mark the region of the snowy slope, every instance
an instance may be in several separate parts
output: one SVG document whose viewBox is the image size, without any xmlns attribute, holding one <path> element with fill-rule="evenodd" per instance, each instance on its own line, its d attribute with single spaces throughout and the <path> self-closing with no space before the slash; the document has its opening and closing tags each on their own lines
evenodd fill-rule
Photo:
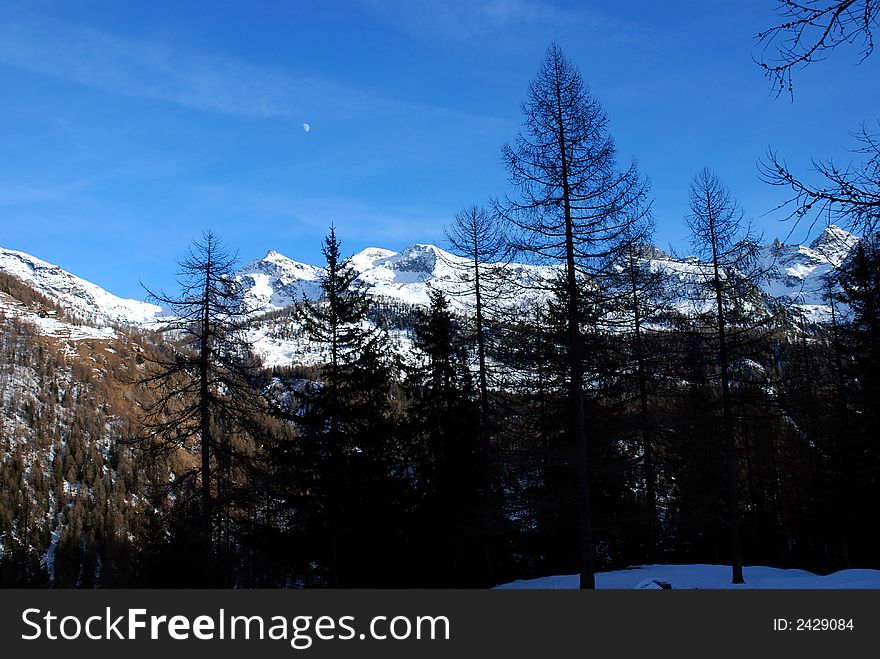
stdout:
<svg viewBox="0 0 880 659">
<path fill-rule="evenodd" d="M 848 569 L 822 577 L 800 569 L 783 569 L 758 566 L 747 566 L 743 569 L 745 584 L 731 585 L 731 566 L 696 564 L 692 565 L 645 565 L 623 570 L 596 573 L 596 583 L 598 589 L 656 589 L 668 586 L 675 589 L 880 589 L 880 570 L 864 569 Z M 578 589 L 579 575 L 562 575 L 514 582 L 498 586 L 499 589 Z"/>
<path fill-rule="evenodd" d="M 352 266 L 359 272 L 361 281 L 368 285 L 371 295 L 394 299 L 412 305 L 425 306 L 429 304 L 429 290 L 436 289 L 447 293 L 452 309 L 461 309 L 472 302 L 467 294 L 469 289 L 470 261 L 454 255 L 436 246 L 428 244 L 415 244 L 397 253 L 372 247 L 352 257 Z M 497 267 L 503 271 L 505 283 L 513 290 L 523 290 L 528 284 L 552 279 L 556 272 L 555 268 L 510 263 L 506 264 L 490 264 L 484 267 Z M 527 298 L 521 295 L 511 297 L 511 304 L 529 302 Z"/>
<path fill-rule="evenodd" d="M 72 323 L 59 319 L 53 314 L 40 313 L 37 309 L 30 308 L 5 293 L 0 292 L 0 314 L 8 318 L 14 316 L 19 318 L 35 326 L 40 334 L 57 338 L 67 339 L 73 341 L 93 339 L 108 340 L 116 337 L 116 331 L 111 327 L 96 327 L 88 325 Z"/>
<path fill-rule="evenodd" d="M 312 299 L 317 296 L 320 290 L 319 280 L 322 272 L 320 268 L 294 261 L 271 249 L 263 258 L 252 261 L 237 271 L 234 276 L 242 290 L 242 306 L 250 312 L 265 312 L 283 308 L 305 297 Z"/>
<path fill-rule="evenodd" d="M 58 267 L 22 252 L 0 248 L 0 269 L 28 283 L 37 291 L 57 303 L 70 314 L 97 324 L 121 323 L 130 324 L 143 324 L 152 321 L 160 311 L 160 307 L 136 300 L 119 298 L 96 285 L 73 275 Z"/>
<path fill-rule="evenodd" d="M 782 301 L 790 303 L 801 309 L 813 320 L 824 320 L 831 313 L 827 303 L 828 276 L 844 262 L 858 242 L 859 238 L 832 224 L 808 246 L 799 244 L 788 245 L 777 240 L 771 245 L 763 247 L 761 251 L 761 264 L 767 272 L 767 278 L 762 287 L 769 295 Z"/>
</svg>

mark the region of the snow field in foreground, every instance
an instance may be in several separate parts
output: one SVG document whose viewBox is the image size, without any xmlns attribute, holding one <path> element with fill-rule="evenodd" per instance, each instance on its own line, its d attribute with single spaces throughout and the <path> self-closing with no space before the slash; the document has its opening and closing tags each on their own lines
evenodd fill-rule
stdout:
<svg viewBox="0 0 880 659">
<path fill-rule="evenodd" d="M 691 565 L 647 565 L 596 574 L 596 583 L 598 589 L 639 589 L 662 588 L 661 584 L 667 584 L 674 589 L 880 589 L 880 570 L 866 569 L 849 569 L 822 576 L 798 569 L 784 569 L 759 566 L 748 566 L 743 568 L 745 584 L 735 585 L 731 583 L 731 567 L 722 565 L 695 564 Z M 500 589 L 574 589 L 578 587 L 578 575 L 560 575 L 527 580 L 521 580 L 497 586 Z"/>
</svg>

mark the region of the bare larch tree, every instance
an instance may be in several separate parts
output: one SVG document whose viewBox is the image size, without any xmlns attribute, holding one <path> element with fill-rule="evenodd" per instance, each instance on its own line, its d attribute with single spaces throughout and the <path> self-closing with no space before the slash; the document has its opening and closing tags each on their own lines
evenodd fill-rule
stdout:
<svg viewBox="0 0 880 659">
<path fill-rule="evenodd" d="M 742 554 L 740 537 L 737 471 L 738 460 L 732 403 L 730 367 L 731 363 L 729 331 L 731 327 L 731 307 L 738 304 L 740 296 L 738 292 L 740 281 L 737 270 L 746 270 L 753 260 L 756 242 L 752 237 L 737 203 L 716 175 L 707 167 L 696 174 L 690 185 L 689 196 L 690 213 L 686 217 L 692 247 L 708 266 L 706 278 L 714 298 L 714 328 L 721 393 L 722 415 L 722 432 L 727 468 L 727 501 L 733 583 L 744 583 L 742 568 Z"/>
<path fill-rule="evenodd" d="M 595 588 L 593 535 L 591 517 L 587 433 L 584 396 L 583 337 L 579 321 L 582 302 L 579 280 L 591 270 L 599 271 L 598 263 L 616 255 L 632 219 L 627 210 L 642 203 L 647 193 L 647 184 L 639 177 L 634 161 L 627 169 L 617 169 L 615 143 L 608 133 L 608 119 L 600 104 L 591 94 L 581 75 L 556 44 L 551 44 L 536 76 L 529 85 L 527 98 L 522 105 L 524 125 L 513 146 L 505 145 L 502 153 L 513 185 L 519 192 L 518 198 L 499 204 L 499 211 L 517 228 L 516 247 L 542 261 L 560 263 L 564 271 L 565 298 L 567 307 L 567 353 L 571 423 L 577 469 L 580 554 L 580 588 Z"/>
<path fill-rule="evenodd" d="M 199 498 L 205 584 L 218 583 L 215 568 L 215 503 L 219 494 L 220 480 L 227 477 L 235 462 L 245 459 L 246 450 L 231 441 L 231 435 L 243 429 L 250 411 L 259 407 L 258 397 L 252 386 L 254 362 L 244 335 L 245 317 L 240 311 L 237 287 L 231 275 L 236 258 L 224 245 L 217 234 L 207 230 L 190 248 L 181 262 L 177 280 L 179 291 L 176 295 L 148 291 L 151 299 L 163 307 L 168 316 L 160 331 L 171 343 L 173 350 L 151 362 L 141 384 L 152 391 L 151 400 L 143 405 L 146 440 L 153 450 L 183 450 L 197 456 L 197 467 L 175 476 L 174 485 L 180 491 L 198 482 L 191 490 Z"/>
</svg>

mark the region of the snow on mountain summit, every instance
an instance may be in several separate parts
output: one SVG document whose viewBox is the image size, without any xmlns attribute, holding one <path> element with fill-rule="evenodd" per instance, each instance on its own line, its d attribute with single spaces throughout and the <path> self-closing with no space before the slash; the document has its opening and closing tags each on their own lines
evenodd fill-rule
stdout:
<svg viewBox="0 0 880 659">
<path fill-rule="evenodd" d="M 819 254 L 835 267 L 839 267 L 857 244 L 860 238 L 831 223 L 810 245 L 810 249 Z"/>
<path fill-rule="evenodd" d="M 318 294 L 321 269 L 316 267 L 295 261 L 274 250 L 269 250 L 264 258 L 252 261 L 235 272 L 234 278 L 242 288 L 242 306 L 249 311 L 269 311 L 286 307 L 305 296 L 311 298 Z"/>
<path fill-rule="evenodd" d="M 427 307 L 431 288 L 447 292 L 452 309 L 463 310 L 467 304 L 469 262 L 434 245 L 412 244 L 399 251 L 369 246 L 348 260 L 372 296 Z M 767 275 L 760 284 L 765 294 L 801 309 L 813 320 L 822 321 L 828 316 L 827 295 L 828 275 L 844 262 L 860 239 L 832 224 L 808 245 L 784 243 L 778 240 L 761 247 L 761 257 Z M 0 248 L 0 269 L 23 280 L 76 316 L 101 326 L 115 323 L 146 325 L 155 321 L 163 312 L 159 306 L 136 300 L 119 298 L 96 285 L 26 253 Z M 256 314 L 282 309 L 304 298 L 314 299 L 320 296 L 323 268 L 295 261 L 274 250 L 269 250 L 264 257 L 250 261 L 232 275 L 241 287 L 242 308 Z M 503 270 L 505 280 L 517 293 L 509 298 L 511 304 L 531 305 L 546 298 L 547 283 L 558 274 L 558 267 L 512 263 L 494 264 Z M 650 262 L 652 268 L 668 275 L 674 284 L 695 277 L 702 266 L 697 259 L 673 257 L 650 245 L 644 245 L 639 257 Z"/>
<path fill-rule="evenodd" d="M 363 272 L 374 267 L 376 262 L 393 256 L 398 253 L 388 249 L 373 247 L 369 247 L 354 255 L 350 258 L 350 263 L 357 272 Z"/>
<path fill-rule="evenodd" d="M 368 263 L 365 259 L 352 259 L 352 265 L 359 273 L 359 279 L 370 287 L 371 294 L 378 296 L 397 299 L 410 304 L 425 305 L 429 304 L 428 289 L 435 287 L 450 293 L 460 289 L 466 261 L 447 252 L 433 245 L 425 244 L 418 244 L 407 247 L 399 252 L 391 252 Z M 457 301 L 453 299 L 449 301 L 455 306 Z"/>
<path fill-rule="evenodd" d="M 428 290 L 437 288 L 453 294 L 462 288 L 467 261 L 431 244 L 414 244 L 398 252 L 371 246 L 350 257 L 349 263 L 372 296 L 395 299 L 407 304 L 427 306 L 429 302 Z M 277 310 L 305 297 L 313 300 L 320 295 L 321 268 L 296 262 L 271 249 L 264 258 L 253 261 L 237 271 L 234 276 L 242 288 L 242 302 L 247 310 L 254 313 Z M 510 272 L 514 278 L 519 277 L 523 267 L 535 269 L 540 267 L 510 264 Z M 452 294 L 450 301 L 453 307 L 463 303 Z"/>
<path fill-rule="evenodd" d="M 447 292 L 452 309 L 463 309 L 468 300 L 461 293 L 469 288 L 465 280 L 469 269 L 469 261 L 433 245 L 420 243 L 408 246 L 398 252 L 371 246 L 352 256 L 348 261 L 373 297 L 397 300 L 415 306 L 428 306 L 431 288 Z M 825 296 L 827 275 L 842 264 L 860 239 L 832 224 L 809 245 L 783 243 L 778 240 L 759 249 L 765 276 L 759 286 L 770 296 L 801 309 L 813 320 L 822 321 L 829 313 Z M 265 257 L 249 264 L 235 274 L 243 289 L 243 300 L 248 310 L 255 312 L 276 310 L 305 297 L 312 299 L 320 295 L 321 268 L 296 262 L 274 251 L 269 251 Z M 539 302 L 546 294 L 544 283 L 554 278 L 557 271 L 553 266 L 507 263 L 500 266 L 505 273 L 505 279 L 521 294 L 512 298 L 512 303 Z M 652 269 L 665 273 L 677 285 L 700 277 L 703 266 L 697 259 L 674 257 L 651 245 L 640 247 L 640 258 L 650 262 Z"/>
<path fill-rule="evenodd" d="M 444 254 L 440 249 L 432 245 L 417 244 L 408 247 L 399 253 L 389 257 L 385 260 L 384 264 L 391 269 L 400 272 L 408 272 L 416 274 L 429 275 L 433 274 L 439 255 Z"/>
<path fill-rule="evenodd" d="M 809 246 L 800 244 L 789 245 L 777 240 L 771 245 L 762 247 L 763 266 L 767 273 L 767 280 L 762 286 L 767 293 L 778 299 L 785 300 L 798 306 L 814 320 L 821 320 L 827 313 L 827 299 L 828 275 L 841 265 L 858 242 L 859 238 L 835 225 L 830 225 Z"/>
</svg>

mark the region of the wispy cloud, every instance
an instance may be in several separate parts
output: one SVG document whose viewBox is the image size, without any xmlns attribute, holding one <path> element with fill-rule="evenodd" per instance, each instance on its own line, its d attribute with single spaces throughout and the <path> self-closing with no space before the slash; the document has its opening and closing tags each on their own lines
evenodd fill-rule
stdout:
<svg viewBox="0 0 880 659">
<path fill-rule="evenodd" d="M 73 193 L 86 189 L 91 185 L 92 181 L 85 179 L 80 179 L 61 183 L 41 185 L 0 184 L 0 206 L 26 205 L 41 202 L 54 201 L 68 198 Z"/>
<path fill-rule="evenodd" d="M 461 114 L 447 108 L 421 105 L 397 99 L 380 97 L 348 86 L 327 81 L 320 78 L 274 71 L 232 58 L 197 52 L 162 43 L 120 36 L 40 17 L 0 21 L 0 64 L 81 84 L 110 93 L 164 101 L 190 108 L 252 117 L 304 117 L 313 116 L 350 118 L 377 111 L 411 111 L 450 114 Z"/>
<path fill-rule="evenodd" d="M 597 28 L 604 22 L 597 13 L 564 8 L 539 0 L 360 0 L 362 5 L 383 19 L 415 35 L 432 35 L 462 40 L 524 28 L 569 28 L 575 26 L 583 28 Z"/>
</svg>

